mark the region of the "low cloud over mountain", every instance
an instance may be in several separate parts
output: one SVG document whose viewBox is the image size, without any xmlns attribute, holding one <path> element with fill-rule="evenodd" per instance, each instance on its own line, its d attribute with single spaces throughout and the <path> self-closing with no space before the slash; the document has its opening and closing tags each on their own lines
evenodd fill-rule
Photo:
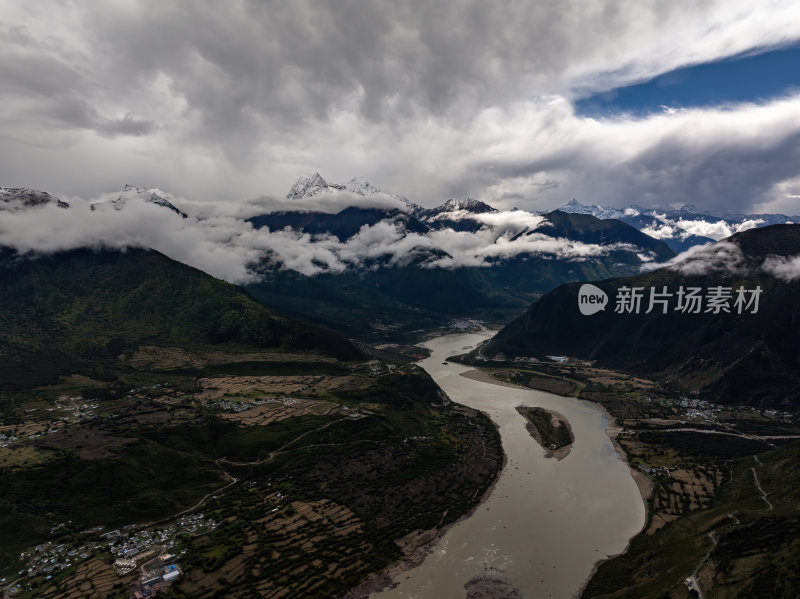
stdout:
<svg viewBox="0 0 800 599">
<path fill-rule="evenodd" d="M 569 283 L 553 289 L 531 305 L 525 314 L 505 326 L 478 355 L 491 356 L 501 353 L 508 357 L 560 354 L 594 360 L 601 365 L 667 380 L 685 393 L 693 392 L 713 401 L 788 408 L 800 407 L 800 381 L 797 376 L 797 335 L 800 324 L 800 224 L 776 225 L 740 232 L 726 240 L 694 249 L 655 271 L 628 278 L 614 278 L 593 283 L 596 289 L 611 299 L 609 308 L 588 314 L 580 309 L 580 283 Z M 639 290 L 643 302 L 625 305 L 626 291 Z M 693 307 L 683 301 L 683 290 L 699 298 Z"/>
<path fill-rule="evenodd" d="M 631 225 L 653 238 L 664 240 L 674 251 L 681 252 L 694 246 L 720 240 L 736 233 L 757 227 L 775 224 L 787 224 L 800 222 L 800 215 L 789 216 L 784 214 L 745 214 L 724 210 L 704 210 L 693 205 L 687 204 L 675 209 L 668 207 L 647 208 L 637 205 L 617 208 L 594 205 L 584 205 L 574 199 L 560 208 L 567 213 L 591 214 L 599 218 L 609 218 L 618 219 Z"/>
<path fill-rule="evenodd" d="M 404 266 L 413 263 L 428 268 L 488 267 L 498 261 L 523 256 L 540 256 L 579 262 L 626 251 L 644 262 L 656 259 L 651 246 L 633 241 L 586 241 L 578 235 L 567 236 L 552 228 L 547 216 L 519 210 L 501 212 L 474 200 L 451 200 L 434 210 L 425 210 L 399 196 L 381 192 L 364 181 L 355 180 L 346 185 L 329 185 L 317 174 L 318 180 L 301 179 L 284 199 L 261 197 L 228 211 L 193 213 L 194 204 L 163 191 L 126 186 L 123 191 L 88 200 L 72 197 L 67 211 L 58 200 L 40 202 L 20 210 L 10 210 L 36 191 L 5 189 L 6 201 L 0 224 L 0 244 L 25 252 L 52 252 L 80 247 L 151 247 L 175 259 L 232 282 L 246 282 L 257 278 L 252 269 L 267 262 L 277 268 L 293 270 L 304 275 L 342 272 L 351 269 Z M 286 219 L 288 215 L 318 221 L 314 232 L 291 226 L 255 226 L 243 217 L 255 213 Z M 327 219 L 346 210 L 353 212 L 350 234 L 337 236 L 326 224 Z"/>
</svg>

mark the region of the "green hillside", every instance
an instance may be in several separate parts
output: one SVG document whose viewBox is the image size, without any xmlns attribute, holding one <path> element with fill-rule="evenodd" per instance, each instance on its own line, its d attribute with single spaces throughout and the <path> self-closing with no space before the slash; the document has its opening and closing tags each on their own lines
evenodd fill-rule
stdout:
<svg viewBox="0 0 800 599">
<path fill-rule="evenodd" d="M 743 262 L 737 270 L 719 269 L 700 274 L 686 274 L 667 268 L 634 277 L 604 280 L 595 284 L 608 295 L 609 303 L 604 310 L 592 315 L 582 315 L 578 308 L 579 283 L 564 285 L 545 295 L 523 315 L 506 326 L 480 352 L 487 357 L 502 353 L 509 357 L 560 354 L 593 360 L 614 369 L 661 378 L 688 391 L 698 391 L 714 401 L 767 406 L 800 407 L 800 355 L 796 341 L 800 328 L 800 282 L 777 279 L 760 268 L 764 258 L 770 255 L 793 256 L 800 253 L 800 225 L 775 225 L 740 233 L 729 239 L 743 250 Z M 758 311 L 736 311 L 731 300 L 731 311 L 690 313 L 675 310 L 677 299 L 664 315 L 660 306 L 646 314 L 649 289 L 664 290 L 675 294 L 680 287 L 700 287 L 704 292 L 716 286 L 762 290 Z M 616 313 L 615 305 L 618 289 L 640 287 L 645 290 L 640 313 Z"/>
<path fill-rule="evenodd" d="M 588 214 L 569 213 L 558 210 L 545 214 L 548 224 L 543 227 L 543 231 L 550 235 L 593 244 L 625 243 L 653 253 L 658 261 L 662 261 L 672 258 L 675 254 L 665 242 L 653 238 L 643 233 L 627 223 L 614 219 L 600 219 Z"/>
<path fill-rule="evenodd" d="M 238 287 L 221 281 L 154 251 L 139 250 L 115 251 L 82 249 L 45 256 L 21 257 L 7 249 L 0 253 L 0 390 L 45 384 L 68 372 L 98 375 L 114 367 L 120 355 L 133 352 L 142 345 L 200 350 L 225 348 L 231 351 L 274 350 L 318 353 L 342 359 L 358 357 L 358 351 L 346 340 L 328 330 L 277 314 L 262 305 Z"/>
</svg>

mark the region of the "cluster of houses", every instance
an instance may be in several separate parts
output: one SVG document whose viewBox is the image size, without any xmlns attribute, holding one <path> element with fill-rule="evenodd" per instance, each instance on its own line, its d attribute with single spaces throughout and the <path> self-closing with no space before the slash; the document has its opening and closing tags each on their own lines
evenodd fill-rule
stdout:
<svg viewBox="0 0 800 599">
<path fill-rule="evenodd" d="M 134 599 L 142 599 L 156 596 L 159 591 L 165 590 L 180 577 L 182 573 L 179 567 L 175 564 L 170 564 L 165 566 L 152 570 L 143 573 L 138 582 L 133 585 L 131 594 Z"/>
<path fill-rule="evenodd" d="M 212 519 L 205 519 L 203 514 L 192 514 L 183 516 L 178 520 L 165 527 L 150 530 L 144 529 L 128 533 L 127 531 L 134 526 L 125 527 L 121 530 L 113 530 L 101 536 L 108 541 L 108 548 L 113 557 L 127 559 L 141 559 L 142 554 L 156 547 L 173 545 L 177 535 L 182 534 L 193 536 L 216 528 L 218 524 Z"/>
<path fill-rule="evenodd" d="M 519 356 L 514 358 L 513 357 L 513 362 L 518 363 L 531 363 L 529 364 L 537 363 L 539 362 L 538 358 L 534 357 L 526 356 Z"/>
<path fill-rule="evenodd" d="M 46 412 L 58 412 L 56 416 L 51 417 L 51 423 L 66 425 L 98 418 L 95 412 L 99 404 L 85 402 L 82 397 L 71 397 L 63 396 L 57 400 L 55 406 L 46 408 Z M 24 438 L 29 440 L 38 439 L 44 435 L 58 432 L 61 428 L 53 426 L 45 430 L 44 427 L 38 431 L 23 437 L 18 436 L 10 431 L 6 432 L 0 432 L 0 448 L 7 447 L 19 442 Z M 29 414 L 39 412 L 39 408 L 33 408 L 25 411 Z"/>
<path fill-rule="evenodd" d="M 60 417 L 67 423 L 76 423 L 97 418 L 95 410 L 99 407 L 99 403 L 89 402 L 85 401 L 83 397 L 70 397 L 62 396 L 56 402 L 55 407 L 47 408 L 48 412 L 58 411 L 67 413 L 68 414 Z"/>
<path fill-rule="evenodd" d="M 98 543 L 88 543 L 76 547 L 70 544 L 60 544 L 44 543 L 38 545 L 27 552 L 21 553 L 20 559 L 26 562 L 26 569 L 19 572 L 20 576 L 26 575 L 31 577 L 43 574 L 47 580 L 59 572 L 85 560 L 91 555 Z"/>
<path fill-rule="evenodd" d="M 59 396 L 54 405 L 45 409 L 47 413 L 57 412 L 50 418 L 58 421 L 62 424 L 73 424 L 98 419 L 97 411 L 99 403 L 86 399 L 81 396 L 65 396 Z M 142 397 L 149 391 L 165 390 L 170 384 L 166 382 L 130 389 L 127 395 L 129 397 Z M 6 447 L 20 440 L 20 438 L 10 433 L 0 433 L 0 447 Z M 52 428 L 43 432 L 30 435 L 25 438 L 32 439 L 38 438 L 44 435 L 58 432 L 61 428 Z M 26 414 L 33 414 L 40 411 L 39 407 L 26 410 Z"/>
<path fill-rule="evenodd" d="M 261 399 L 249 401 L 231 401 L 225 400 L 219 401 L 217 405 L 222 409 L 229 412 L 239 413 L 258 406 L 267 403 L 267 400 Z"/>
<path fill-rule="evenodd" d="M 20 558 L 25 564 L 25 569 L 19 571 L 19 577 L 28 577 L 43 576 L 48 580 L 60 572 L 84 561 L 99 550 L 107 549 L 117 559 L 114 563 L 115 570 L 120 577 L 133 571 L 142 560 L 165 547 L 172 547 L 179 533 L 195 536 L 214 529 L 219 525 L 212 519 L 207 519 L 201 514 L 189 514 L 164 527 L 150 530 L 140 529 L 134 524 L 100 534 L 104 527 L 98 526 L 82 531 L 83 542 L 54 544 L 49 542 L 40 544 L 20 554 Z M 70 524 L 66 522 L 54 526 L 51 531 L 55 534 Z M 161 581 L 171 583 L 178 575 L 172 574 Z M 165 554 L 167 559 L 175 557 L 170 554 Z M 152 592 L 141 597 L 149 597 L 155 593 Z M 151 590 L 158 590 L 154 586 Z"/>
<path fill-rule="evenodd" d="M 4 433 L 0 432 L 0 447 L 7 447 L 12 444 L 18 441 L 18 437 L 10 433 Z"/>
<path fill-rule="evenodd" d="M 504 352 L 499 352 L 493 356 L 490 360 L 494 362 L 506 362 L 511 361 L 515 363 L 528 363 L 532 364 L 542 362 L 538 358 L 530 356 L 519 356 L 509 360 L 509 358 Z M 558 355 L 547 355 L 545 357 L 548 362 L 565 365 L 569 360 L 568 356 Z M 478 361 L 486 361 L 486 358 L 478 352 L 474 359 Z M 586 362 L 583 362 L 584 365 L 590 365 Z"/>
<path fill-rule="evenodd" d="M 717 417 L 718 413 L 723 410 L 722 406 L 717 406 L 709 403 L 708 401 L 691 398 L 681 397 L 679 401 L 680 407 L 686 410 L 684 416 L 688 420 L 697 420 L 714 421 Z"/>
<path fill-rule="evenodd" d="M 669 469 L 665 467 L 651 467 L 641 464 L 637 464 L 637 468 L 643 472 L 649 475 L 654 476 L 661 476 L 669 478 L 671 477 Z"/>
<path fill-rule="evenodd" d="M 367 365 L 371 374 L 375 375 L 379 375 L 384 373 L 384 364 L 380 360 L 375 359 L 368 361 Z"/>
<path fill-rule="evenodd" d="M 455 319 L 457 320 L 450 321 L 448 325 L 450 329 L 460 332 L 468 332 L 479 331 L 483 329 L 483 324 L 479 321 L 468 319 Z"/>
<path fill-rule="evenodd" d="M 649 403 L 654 403 L 671 407 L 678 407 L 684 409 L 683 418 L 687 423 L 694 420 L 704 420 L 710 422 L 714 422 L 721 412 L 747 412 L 756 413 L 771 419 L 780 419 L 786 422 L 791 422 L 793 418 L 792 413 L 747 406 L 717 405 L 701 399 L 682 396 L 678 399 L 662 398 L 654 398 L 648 397 L 643 400 Z"/>
<path fill-rule="evenodd" d="M 679 405 L 686 410 L 686 416 L 687 420 L 700 419 L 711 421 L 715 420 L 718 414 L 723 411 L 747 411 L 771 418 L 778 418 L 787 421 L 791 421 L 793 415 L 788 412 L 780 412 L 776 410 L 768 409 L 762 409 L 755 407 L 744 407 L 724 406 L 712 404 L 708 401 L 691 398 L 681 397 L 679 401 Z"/>
<path fill-rule="evenodd" d="M 559 355 L 547 355 L 546 358 L 552 362 L 562 364 L 566 363 L 568 359 L 567 356 Z"/>
<path fill-rule="evenodd" d="M 306 403 L 305 400 L 287 397 L 276 397 L 265 399 L 256 399 L 248 401 L 235 401 L 223 400 L 219 401 L 217 405 L 224 410 L 237 413 L 242 412 L 260 405 L 267 404 L 280 404 L 288 407 Z"/>
<path fill-rule="evenodd" d="M 13 434 L 11 432 L 7 433 L 0 433 L 0 448 L 5 447 L 9 447 L 20 442 L 23 438 Z M 33 433 L 24 437 L 26 440 L 34 440 L 39 438 L 46 434 L 52 434 L 62 429 L 57 428 L 49 428 L 49 429 Z"/>
</svg>

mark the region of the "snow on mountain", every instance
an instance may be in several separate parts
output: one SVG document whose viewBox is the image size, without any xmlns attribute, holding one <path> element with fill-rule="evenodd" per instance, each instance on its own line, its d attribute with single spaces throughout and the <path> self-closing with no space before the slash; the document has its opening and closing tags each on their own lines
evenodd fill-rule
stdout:
<svg viewBox="0 0 800 599">
<path fill-rule="evenodd" d="M 448 213 L 463 212 L 474 214 L 479 214 L 493 212 L 498 212 L 495 208 L 481 201 L 468 197 L 462 198 L 452 198 L 437 207 L 423 211 L 426 216 L 435 216 Z"/>
<path fill-rule="evenodd" d="M 465 212 L 476 214 L 496 211 L 494 208 L 480 201 L 469 197 L 459 198 L 451 198 L 436 208 L 426 209 L 404 197 L 398 194 L 391 194 L 381 191 L 362 177 L 356 177 L 344 184 L 329 183 L 318 173 L 314 173 L 311 177 L 300 177 L 291 188 L 286 197 L 291 200 L 300 200 L 318 197 L 325 194 L 332 194 L 348 192 L 358 196 L 393 200 L 401 202 L 409 209 L 410 214 L 420 217 L 431 217 L 444 213 Z"/>
<path fill-rule="evenodd" d="M 396 200 L 401 202 L 409 208 L 410 212 L 414 213 L 422 210 L 422 207 L 411 201 L 405 197 L 397 194 L 389 194 L 381 191 L 372 185 L 362 177 L 356 177 L 344 185 L 347 190 L 362 196 L 384 197 Z"/>
<path fill-rule="evenodd" d="M 586 214 L 590 214 L 599 218 L 615 218 L 633 226 L 649 236 L 665 241 L 674 251 L 681 252 L 694 246 L 720 240 L 734 234 L 751 228 L 777 224 L 800 222 L 800 216 L 791 217 L 781 214 L 740 214 L 728 212 L 703 210 L 691 204 L 686 204 L 677 209 L 667 208 L 645 208 L 635 205 L 620 208 L 609 208 L 597 205 L 585 205 L 573 200 L 559 209 L 564 212 Z"/>
<path fill-rule="evenodd" d="M 354 178 L 345 184 L 328 183 L 318 172 L 310 177 L 301 177 L 292 187 L 286 197 L 292 200 L 300 200 L 319 196 L 323 194 L 332 194 L 342 192 L 349 192 L 358 196 L 395 200 L 405 205 L 412 214 L 423 209 L 403 196 L 384 192 L 377 188 L 361 177 Z"/>
<path fill-rule="evenodd" d="M 148 189 L 142 187 L 126 184 L 121 192 L 114 198 L 95 202 L 90 205 L 91 210 L 102 209 L 107 206 L 111 206 L 116 210 L 120 210 L 124 208 L 129 201 L 135 198 L 170 209 L 184 218 L 188 218 L 186 214 L 174 206 L 166 197 L 168 194 L 156 188 Z"/>
<path fill-rule="evenodd" d="M 620 219 L 625 213 L 615 208 L 609 208 L 596 205 L 586 205 L 579 203 L 577 200 L 573 199 L 568 203 L 560 208 L 558 209 L 564 212 L 580 214 L 589 214 L 601 219 Z"/>
<path fill-rule="evenodd" d="M 310 177 L 301 177 L 292 187 L 287 195 L 287 199 L 300 199 L 317 196 L 321 193 L 327 193 L 344 190 L 344 185 L 328 184 L 325 180 L 318 172 Z"/>
<path fill-rule="evenodd" d="M 474 198 L 451 198 L 435 209 L 410 212 L 400 197 L 383 193 L 361 178 L 335 188 L 317 174 L 292 186 L 294 199 L 261 197 L 262 213 L 246 218 L 235 211 L 206 215 L 200 210 L 192 210 L 192 218 L 174 219 L 162 207 L 184 216 L 172 203 L 172 196 L 160 190 L 127 185 L 119 192 L 104 194 L 90 201 L 77 198 L 65 215 L 51 212 L 58 201 L 48 193 L 0 188 L 0 206 L 19 206 L 0 220 L 0 244 L 23 251 L 50 252 L 81 247 L 151 247 L 173 258 L 230 281 L 248 281 L 257 276 L 252 268 L 268 255 L 282 268 L 310 276 L 322 273 L 364 272 L 385 266 L 455 269 L 467 267 L 508 267 L 531 260 L 564 261 L 558 268 L 567 272 L 584 262 L 598 266 L 597 276 L 608 274 L 617 263 L 632 269 L 643 262 L 649 246 L 618 232 L 620 222 L 588 223 L 592 216 L 549 222 L 547 216 L 521 210 L 498 210 Z"/>
<path fill-rule="evenodd" d="M 423 222 L 435 229 L 450 229 L 465 232 L 477 232 L 488 223 L 481 217 L 499 213 L 496 209 L 483 202 L 467 197 L 463 198 L 451 198 L 439 206 L 429 209 L 424 209 L 417 213 L 417 217 Z"/>
<path fill-rule="evenodd" d="M 16 188 L 0 187 L 0 210 L 7 210 L 11 211 L 44 206 L 50 204 L 55 204 L 61 208 L 69 208 L 69 204 L 61 199 L 57 198 L 46 192 L 25 188 Z"/>
</svg>

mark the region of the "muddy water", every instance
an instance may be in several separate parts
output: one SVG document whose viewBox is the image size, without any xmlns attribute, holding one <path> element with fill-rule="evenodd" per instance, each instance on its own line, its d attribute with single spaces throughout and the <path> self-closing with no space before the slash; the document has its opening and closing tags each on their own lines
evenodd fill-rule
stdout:
<svg viewBox="0 0 800 599">
<path fill-rule="evenodd" d="M 499 386 L 458 376 L 471 368 L 443 362 L 445 357 L 462 353 L 487 337 L 484 333 L 439 337 L 426 344 L 434 353 L 421 364 L 454 401 L 486 412 L 498 424 L 508 461 L 490 497 L 472 515 L 449 529 L 420 566 L 397 575 L 397 586 L 371 596 L 382 599 L 465 599 L 465 582 L 486 572 L 500 572 L 526 599 L 569 598 L 579 591 L 597 561 L 623 551 L 631 537 L 640 530 L 646 520 L 644 503 L 626 464 L 620 459 L 604 430 L 609 424 L 604 412 L 594 404 L 539 391 Z M 537 406 L 562 412 L 570 422 L 576 440 L 570 454 L 561 461 L 545 458 L 542 449 L 527 432 L 524 419 L 514 408 L 520 405 Z"/>
</svg>

